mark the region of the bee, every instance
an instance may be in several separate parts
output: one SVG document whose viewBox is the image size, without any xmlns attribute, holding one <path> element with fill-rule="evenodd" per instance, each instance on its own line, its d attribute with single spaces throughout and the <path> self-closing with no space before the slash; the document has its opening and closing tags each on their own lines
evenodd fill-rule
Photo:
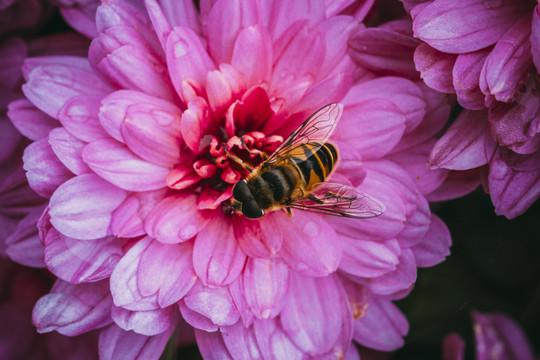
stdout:
<svg viewBox="0 0 540 360">
<path fill-rule="evenodd" d="M 292 132 L 288 138 L 284 140 L 274 152 L 256 168 L 252 169 L 246 165 L 242 165 L 242 160 L 232 155 L 233 159 L 249 171 L 248 177 L 236 183 L 232 192 L 233 198 L 232 207 L 249 219 L 258 219 L 268 212 L 283 208 L 292 217 L 291 208 L 323 214 L 361 219 L 379 216 L 385 211 L 384 205 L 375 199 L 351 186 L 325 181 L 335 170 L 339 157 L 337 147 L 327 141 L 335 129 L 343 111 L 343 106 L 338 103 L 331 103 L 319 109 Z"/>
</svg>

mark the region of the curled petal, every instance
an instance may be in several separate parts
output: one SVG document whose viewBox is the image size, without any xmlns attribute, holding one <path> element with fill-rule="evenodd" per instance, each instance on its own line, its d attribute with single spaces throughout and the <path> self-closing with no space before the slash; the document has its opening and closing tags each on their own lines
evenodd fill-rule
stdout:
<svg viewBox="0 0 540 360">
<path fill-rule="evenodd" d="M 441 262 L 450 254 L 451 238 L 450 233 L 444 222 L 434 215 L 431 215 L 431 223 L 428 231 L 422 241 L 411 248 L 413 252 L 416 264 L 420 267 L 426 267 L 433 266 Z"/>
<path fill-rule="evenodd" d="M 340 264 L 340 270 L 353 275 L 361 277 L 376 277 L 390 271 L 394 270 L 399 262 L 399 246 L 396 247 L 396 241 L 381 241 L 379 242 L 355 239 L 343 236 L 344 245 L 347 250 L 343 255 L 343 258 Z"/>
<path fill-rule="evenodd" d="M 24 98 L 12 101 L 8 106 L 8 111 L 7 113 L 10 120 L 21 134 L 30 139 L 35 141 L 46 137 L 53 128 L 60 126 L 60 123 L 55 119 L 51 117 L 39 110 L 28 100 Z"/>
<path fill-rule="evenodd" d="M 449 54 L 441 52 L 431 47 L 425 43 L 421 43 L 416 49 L 414 53 L 414 60 L 416 68 L 421 74 L 421 77 L 428 86 L 440 92 L 449 93 L 454 93 L 455 91 L 453 85 L 452 72 L 457 56 L 458 55 Z"/>
<path fill-rule="evenodd" d="M 223 338 L 220 333 L 214 332 L 210 332 L 195 328 L 195 337 L 200 351 L 204 359 L 213 360 L 233 360 L 233 358 L 228 351 L 225 345 Z"/>
<path fill-rule="evenodd" d="M 91 172 L 90 168 L 86 165 L 82 159 L 82 150 L 86 143 L 76 138 L 63 128 L 57 128 L 50 131 L 49 136 L 49 142 L 53 151 L 63 165 L 73 173 L 77 175 Z"/>
<path fill-rule="evenodd" d="M 125 192 L 94 174 L 84 174 L 73 178 L 61 185 L 54 193 L 51 197 L 49 205 L 50 209 L 51 222 L 56 229 L 66 236 L 84 240 L 97 239 L 108 235 L 108 230 L 111 220 L 112 213 L 122 202 L 126 196 Z"/>
<path fill-rule="evenodd" d="M 113 140 L 103 139 L 88 144 L 83 150 L 83 159 L 91 169 L 103 178 L 122 189 L 130 191 L 146 191 L 159 189 L 166 186 L 165 179 L 169 171 L 169 169 L 144 161 L 135 155 L 123 145 Z"/>
<path fill-rule="evenodd" d="M 233 220 L 234 233 L 239 245 L 246 254 L 252 257 L 261 258 L 267 258 L 278 252 L 282 245 L 283 237 L 281 223 L 275 213 L 270 213 L 259 221 L 252 221 L 242 216 L 235 216 Z"/>
<path fill-rule="evenodd" d="M 31 212 L 20 221 L 18 223 L 16 227 L 10 232 L 11 234 L 5 241 L 7 255 L 14 261 L 26 266 L 37 267 L 44 267 L 45 265 L 43 258 L 43 245 L 39 238 L 37 227 L 37 222 L 43 212 L 43 208 L 39 207 Z"/>
<path fill-rule="evenodd" d="M 105 280 L 98 282 L 74 285 L 58 279 L 50 293 L 39 299 L 34 308 L 32 316 L 33 321 L 40 333 L 55 331 L 68 336 L 75 336 L 107 325 L 111 322 L 110 311 L 112 304 L 112 299 L 109 292 L 108 281 Z"/>
<path fill-rule="evenodd" d="M 284 330 L 281 324 L 281 322 L 276 319 L 269 319 L 265 320 L 256 320 L 253 325 L 260 350 L 262 354 L 273 354 L 276 358 L 283 359 L 300 360 L 305 358 L 305 353 L 298 348 L 293 341 L 293 339 Z"/>
<path fill-rule="evenodd" d="M 484 100 L 485 96 L 481 91 L 479 83 L 481 71 L 487 57 L 490 52 L 491 48 L 484 49 L 468 53 L 458 55 L 452 71 L 453 85 L 459 104 L 469 110 L 481 110 L 485 108 Z"/>
<path fill-rule="evenodd" d="M 121 328 L 126 331 L 133 331 L 138 334 L 149 336 L 152 336 L 160 334 L 168 330 L 172 326 L 176 319 L 175 315 L 176 308 L 171 306 L 167 308 L 143 311 L 131 311 L 119 307 L 113 306 L 111 313 L 112 320 Z"/>
</svg>

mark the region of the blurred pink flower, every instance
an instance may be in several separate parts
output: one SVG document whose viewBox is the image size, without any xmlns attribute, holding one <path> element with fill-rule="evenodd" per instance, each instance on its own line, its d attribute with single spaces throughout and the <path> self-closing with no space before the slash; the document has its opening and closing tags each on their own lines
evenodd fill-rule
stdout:
<svg viewBox="0 0 540 360">
<path fill-rule="evenodd" d="M 440 92 L 456 94 L 458 103 L 465 109 L 435 146 L 431 155 L 430 163 L 433 168 L 443 168 L 462 172 L 461 177 L 481 176 L 485 190 L 490 193 L 497 214 L 513 218 L 524 212 L 540 195 L 540 142 L 538 109 L 540 108 L 538 73 L 540 62 L 540 10 L 535 0 L 514 1 L 448 0 L 418 1 L 401 0 L 413 18 L 414 36 L 423 41 L 415 48 L 414 57 L 416 68 L 427 85 Z"/>
<path fill-rule="evenodd" d="M 509 317 L 500 313 L 485 314 L 475 311 L 471 314 L 474 322 L 475 348 L 476 360 L 489 360 L 493 359 L 506 360 L 533 360 L 534 356 L 531 346 L 523 331 L 516 322 Z M 451 334 L 445 337 L 443 347 L 443 360 L 463 360 L 465 343 L 461 337 L 457 334 Z"/>
<path fill-rule="evenodd" d="M 351 340 L 380 351 L 400 348 L 409 325 L 392 301 L 406 296 L 415 282 L 417 267 L 437 265 L 449 253 L 450 235 L 444 223 L 431 213 L 425 195 L 435 193 L 448 174 L 448 170 L 429 170 L 425 164 L 436 133 L 442 128 L 450 110 L 445 97 L 419 83 L 400 77 L 382 76 L 355 65 L 348 54 L 348 42 L 370 2 L 331 4 L 303 1 L 242 2 L 225 0 L 201 1 L 199 13 L 190 1 L 178 3 L 147 0 L 144 8 L 121 1 L 106 1 L 96 10 L 96 33 L 87 56 L 46 56 L 27 59 L 23 66 L 25 98 L 10 103 L 9 116 L 19 131 L 33 141 L 24 151 L 24 167 L 31 188 L 49 201 L 38 223 L 40 243 L 20 254 L 43 251 L 45 266 L 59 278 L 50 293 L 37 302 L 32 317 L 39 332 L 55 331 L 71 337 L 100 328 L 99 349 L 101 359 L 158 358 L 181 317 L 195 328 L 197 341 L 204 357 L 325 358 L 358 356 Z M 246 159 L 245 146 L 268 153 L 317 108 L 336 100 L 344 104 L 344 112 L 332 140 L 339 146 L 341 161 L 331 180 L 355 186 L 383 202 L 388 210 L 379 218 L 364 220 L 328 217 L 297 211 L 292 219 L 278 210 L 254 222 L 227 210 L 232 186 L 246 174 L 232 165 L 224 150 Z M 345 9 L 355 16 L 337 15 Z"/>
</svg>

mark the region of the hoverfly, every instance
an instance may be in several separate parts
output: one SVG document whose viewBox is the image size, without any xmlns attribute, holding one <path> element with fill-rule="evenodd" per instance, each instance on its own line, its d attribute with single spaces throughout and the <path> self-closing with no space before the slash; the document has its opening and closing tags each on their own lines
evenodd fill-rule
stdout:
<svg viewBox="0 0 540 360">
<path fill-rule="evenodd" d="M 338 159 L 338 152 L 336 147 L 327 141 L 336 127 L 344 107 L 337 103 L 331 103 L 319 109 L 292 132 L 268 158 L 255 169 L 244 166 L 250 173 L 248 177 L 236 183 L 233 189 L 233 208 L 248 218 L 253 219 L 262 217 L 266 212 L 284 208 L 290 217 L 292 208 L 323 214 L 363 219 L 379 216 L 385 211 L 385 206 L 375 199 L 351 186 L 324 181 L 332 174 Z M 242 165 L 242 160 L 235 157 L 233 159 Z"/>
</svg>

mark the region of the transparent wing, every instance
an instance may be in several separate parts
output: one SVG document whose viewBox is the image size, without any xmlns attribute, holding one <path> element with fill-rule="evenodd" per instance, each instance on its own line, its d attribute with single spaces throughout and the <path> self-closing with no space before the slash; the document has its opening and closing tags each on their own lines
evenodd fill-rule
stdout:
<svg viewBox="0 0 540 360">
<path fill-rule="evenodd" d="M 343 105 L 338 103 L 331 103 L 319 109 L 293 131 L 288 138 L 285 139 L 266 161 L 267 163 L 272 162 L 279 158 L 289 149 L 294 148 L 302 144 L 313 142 L 325 143 L 333 132 L 341 116 L 343 109 Z"/>
<path fill-rule="evenodd" d="M 375 217 L 381 215 L 386 209 L 384 205 L 377 200 L 353 187 L 335 183 L 323 182 L 316 185 L 308 197 L 294 201 L 289 207 L 317 213 L 338 216 L 362 219 Z"/>
</svg>

